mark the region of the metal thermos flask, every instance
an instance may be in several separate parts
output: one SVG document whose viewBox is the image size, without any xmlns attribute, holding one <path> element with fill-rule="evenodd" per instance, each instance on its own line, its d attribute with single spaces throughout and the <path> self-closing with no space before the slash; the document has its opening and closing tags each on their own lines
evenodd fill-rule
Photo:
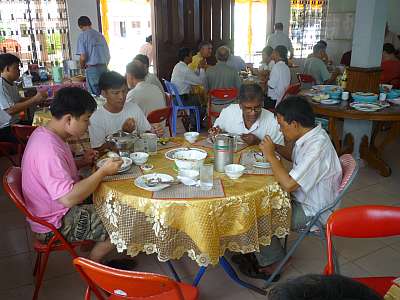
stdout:
<svg viewBox="0 0 400 300">
<path fill-rule="evenodd" d="M 218 172 L 224 172 L 224 167 L 229 164 L 233 164 L 233 149 L 234 139 L 232 136 L 225 134 L 218 134 L 220 135 L 216 135 L 214 145 L 214 169 Z"/>
</svg>

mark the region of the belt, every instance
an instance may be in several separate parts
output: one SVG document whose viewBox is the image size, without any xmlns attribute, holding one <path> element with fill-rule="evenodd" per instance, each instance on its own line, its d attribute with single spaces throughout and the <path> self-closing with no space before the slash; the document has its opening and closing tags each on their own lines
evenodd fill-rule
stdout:
<svg viewBox="0 0 400 300">
<path fill-rule="evenodd" d="M 87 65 L 87 67 L 91 67 L 102 66 L 106 66 L 106 64 L 95 64 L 93 65 Z"/>
</svg>

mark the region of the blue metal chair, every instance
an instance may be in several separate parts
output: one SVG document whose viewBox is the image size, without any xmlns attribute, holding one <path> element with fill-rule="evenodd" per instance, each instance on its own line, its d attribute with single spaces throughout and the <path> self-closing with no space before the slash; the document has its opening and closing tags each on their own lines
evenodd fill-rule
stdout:
<svg viewBox="0 0 400 300">
<path fill-rule="evenodd" d="M 182 99 L 181 99 L 177 88 L 176 85 L 164 79 L 163 80 L 163 81 L 169 94 L 170 94 L 175 97 L 171 100 L 172 108 L 172 115 L 171 119 L 172 131 L 172 136 L 176 136 L 176 128 L 178 115 L 179 111 L 185 110 L 194 111 L 196 116 L 196 128 L 197 132 L 200 132 L 200 111 L 199 107 L 195 106 L 187 106 L 183 105 Z"/>
<path fill-rule="evenodd" d="M 287 236 L 285 242 L 285 248 L 286 254 L 268 280 L 266 285 L 270 285 L 275 277 L 280 273 L 284 266 L 290 258 L 294 253 L 300 244 L 306 236 L 316 236 L 320 238 L 325 242 L 325 234 L 324 223 L 320 219 L 323 214 L 328 211 L 332 211 L 336 209 L 340 204 L 343 197 L 351 185 L 358 173 L 359 169 L 359 163 L 349 154 L 345 154 L 340 157 L 340 161 L 342 168 L 343 175 L 342 176 L 342 181 L 339 187 L 339 193 L 332 205 L 321 210 L 313 217 L 306 227 L 301 229 L 297 231 L 300 235 L 288 251 L 286 251 L 287 247 Z M 335 267 L 337 271 L 339 268 L 337 261 L 335 251 L 334 254 Z"/>
</svg>

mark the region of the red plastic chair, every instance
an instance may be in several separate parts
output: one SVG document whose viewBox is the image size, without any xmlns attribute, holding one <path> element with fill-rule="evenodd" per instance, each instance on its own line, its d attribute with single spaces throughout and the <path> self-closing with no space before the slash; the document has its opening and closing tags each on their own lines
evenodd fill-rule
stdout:
<svg viewBox="0 0 400 300">
<path fill-rule="evenodd" d="M 172 111 L 171 107 L 167 107 L 165 108 L 164 108 L 152 111 L 148 114 L 147 119 L 149 123 L 160 123 L 164 121 L 166 121 L 166 125 L 168 126 L 169 130 L 170 136 L 172 136 L 171 125 L 170 126 L 171 109 Z"/>
<path fill-rule="evenodd" d="M 21 163 L 22 159 L 22 156 L 29 138 L 33 132 L 37 127 L 28 125 L 14 124 L 10 126 L 13 134 L 16 138 L 19 144 L 18 145 L 18 152 L 17 150 L 19 163 Z"/>
<path fill-rule="evenodd" d="M 120 270 L 105 266 L 82 257 L 78 257 L 73 260 L 74 265 L 88 284 L 88 287 L 85 294 L 85 300 L 90 300 L 92 291 L 100 300 L 111 299 L 129 299 L 174 300 L 193 300 L 198 299 L 198 290 L 196 287 L 180 282 L 175 281 L 166 276 L 155 274 Z M 106 297 L 103 291 L 104 291 L 112 296 Z"/>
<path fill-rule="evenodd" d="M 16 153 L 17 151 L 17 144 L 15 144 L 7 142 L 0 142 L 0 156 L 4 156 L 5 157 L 15 166 L 19 165 L 18 164 L 18 162 L 13 158 L 12 153 Z"/>
<path fill-rule="evenodd" d="M 384 206 L 358 206 L 341 209 L 335 212 L 329 217 L 326 228 L 326 233 L 328 256 L 328 262 L 325 268 L 325 274 L 330 275 L 335 273 L 332 247 L 333 249 L 332 236 L 346 237 L 351 238 L 369 238 L 386 237 L 400 235 L 400 207 Z M 353 278 L 356 280 L 370 287 L 383 297 L 392 285 L 392 281 L 397 277 L 366 277 L 364 278 Z"/>
<path fill-rule="evenodd" d="M 51 252 L 56 251 L 67 251 L 74 258 L 78 256 L 74 249 L 79 246 L 86 245 L 92 245 L 93 241 L 82 241 L 69 243 L 53 225 L 31 214 L 26 207 L 22 192 L 21 179 L 22 176 L 20 167 L 10 167 L 5 173 L 3 177 L 3 186 L 4 190 L 8 196 L 25 216 L 31 220 L 46 227 L 55 234 L 46 245 L 35 239 L 33 245 L 35 251 L 37 252 L 37 257 L 33 273 L 36 277 L 35 292 L 34 290 L 33 300 L 38 299 L 38 296 L 48 259 Z"/>
<path fill-rule="evenodd" d="M 316 83 L 316 81 L 312 75 L 306 74 L 297 73 L 297 78 L 300 84 L 305 83 L 311 84 L 315 85 Z"/>
<path fill-rule="evenodd" d="M 215 118 L 219 117 L 220 113 L 212 110 L 212 105 L 223 105 L 225 106 L 230 104 L 234 102 L 237 98 L 238 94 L 238 90 L 235 88 L 227 88 L 225 89 L 214 89 L 209 91 L 208 100 L 208 128 L 212 128 L 212 117 L 216 117 Z"/>
</svg>

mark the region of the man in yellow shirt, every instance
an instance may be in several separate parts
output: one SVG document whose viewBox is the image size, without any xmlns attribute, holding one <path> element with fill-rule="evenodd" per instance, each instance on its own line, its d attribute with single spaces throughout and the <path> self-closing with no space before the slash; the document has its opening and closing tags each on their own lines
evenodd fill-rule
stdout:
<svg viewBox="0 0 400 300">
<path fill-rule="evenodd" d="M 189 68 L 196 72 L 199 68 L 199 64 L 203 61 L 203 66 L 207 67 L 207 64 L 206 59 L 210 57 L 212 54 L 212 45 L 210 42 L 204 41 L 200 43 L 199 48 L 199 52 L 195 55 L 192 58 L 192 63 L 188 64 Z"/>
</svg>

